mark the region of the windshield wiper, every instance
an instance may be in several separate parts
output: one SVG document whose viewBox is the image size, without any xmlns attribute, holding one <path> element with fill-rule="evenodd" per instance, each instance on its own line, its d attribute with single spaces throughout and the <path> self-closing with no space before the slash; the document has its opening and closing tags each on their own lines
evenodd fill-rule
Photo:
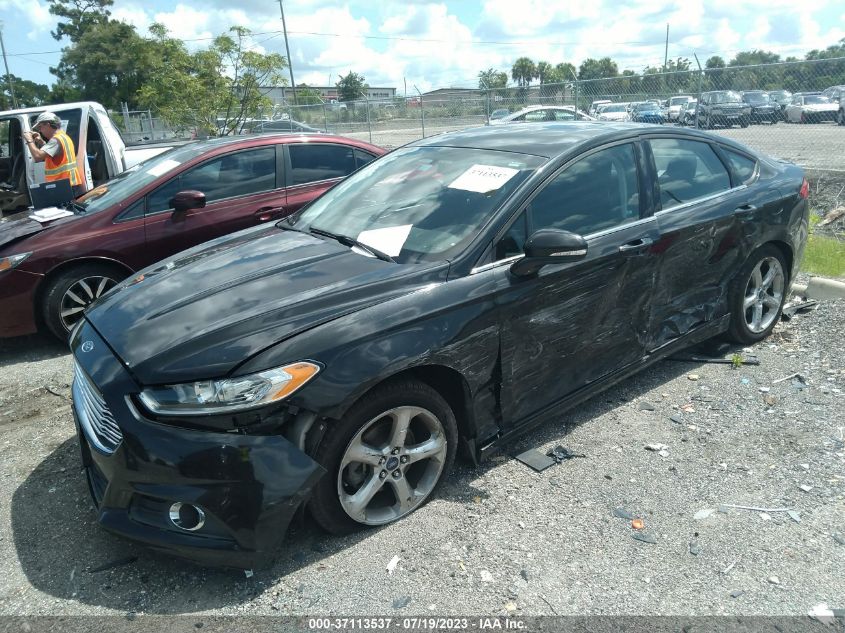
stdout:
<svg viewBox="0 0 845 633">
<path fill-rule="evenodd" d="M 87 206 L 79 203 L 74 200 L 70 200 L 65 206 L 70 210 L 84 215 L 87 211 Z"/>
<path fill-rule="evenodd" d="M 379 259 L 392 263 L 397 263 L 395 259 L 389 255 L 352 237 L 329 232 L 322 229 L 312 227 L 308 229 L 310 233 L 327 237 L 333 239 L 346 246 L 353 247 L 357 247 L 370 253 Z"/>
</svg>

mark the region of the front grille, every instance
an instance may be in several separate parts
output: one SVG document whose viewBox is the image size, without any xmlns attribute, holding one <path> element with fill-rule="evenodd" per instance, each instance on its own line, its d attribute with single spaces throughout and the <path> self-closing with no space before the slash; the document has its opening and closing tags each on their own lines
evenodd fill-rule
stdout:
<svg viewBox="0 0 845 633">
<path fill-rule="evenodd" d="M 122 440 L 122 433 L 100 392 L 94 384 L 77 363 L 74 363 L 74 379 L 72 389 L 73 403 L 82 428 L 89 442 L 100 451 L 108 454 L 113 453 Z"/>
</svg>

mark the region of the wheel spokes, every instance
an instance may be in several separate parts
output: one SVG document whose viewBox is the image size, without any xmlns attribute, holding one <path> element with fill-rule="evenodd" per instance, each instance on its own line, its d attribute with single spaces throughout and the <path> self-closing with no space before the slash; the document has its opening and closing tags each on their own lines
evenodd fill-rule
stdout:
<svg viewBox="0 0 845 633">
<path fill-rule="evenodd" d="M 346 497 L 345 505 L 350 515 L 357 517 L 361 520 L 365 519 L 367 506 L 375 495 L 383 486 L 384 480 L 380 479 L 377 473 L 373 472 L 362 486 L 353 494 Z"/>
<path fill-rule="evenodd" d="M 428 440 L 422 443 L 408 449 L 406 453 L 409 463 L 414 463 L 426 459 L 438 457 L 445 451 L 446 443 L 442 435 L 437 435 L 432 437 Z"/>
<path fill-rule="evenodd" d="M 367 444 L 362 441 L 359 441 L 352 444 L 347 451 L 346 456 L 344 461 L 344 465 L 351 462 L 355 462 L 374 466 L 378 466 L 383 456 L 382 452 L 378 449 Z"/>
<path fill-rule="evenodd" d="M 391 479 L 390 482 L 393 488 L 399 507 L 399 512 L 403 514 L 408 512 L 416 505 L 417 501 L 416 492 L 410 486 L 406 478 L 402 477 L 398 479 Z"/>
<path fill-rule="evenodd" d="M 407 433 L 411 420 L 415 414 L 415 410 L 408 408 L 402 408 L 393 413 L 393 423 L 391 431 L 390 448 L 400 448 L 404 446 Z"/>
</svg>

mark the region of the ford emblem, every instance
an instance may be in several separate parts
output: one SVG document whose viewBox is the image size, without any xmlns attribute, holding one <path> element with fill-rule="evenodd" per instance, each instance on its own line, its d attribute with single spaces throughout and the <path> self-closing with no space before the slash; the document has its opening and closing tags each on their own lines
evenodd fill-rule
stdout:
<svg viewBox="0 0 845 633">
<path fill-rule="evenodd" d="M 92 341 L 88 340 L 84 342 L 83 342 L 81 346 L 81 351 L 86 353 L 91 351 L 94 349 L 94 345 Z"/>
</svg>

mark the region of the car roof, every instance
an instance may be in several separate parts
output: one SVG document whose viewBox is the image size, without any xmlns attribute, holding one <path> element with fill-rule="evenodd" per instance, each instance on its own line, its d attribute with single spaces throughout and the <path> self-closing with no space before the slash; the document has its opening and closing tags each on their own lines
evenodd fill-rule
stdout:
<svg viewBox="0 0 845 633">
<path fill-rule="evenodd" d="M 289 132 L 276 132 L 272 133 L 236 135 L 192 141 L 189 145 L 197 152 L 203 152 L 230 145 L 251 144 L 258 139 L 265 140 L 268 144 L 274 141 L 289 142 L 298 142 L 296 141 L 327 143 L 339 143 L 363 147 L 374 147 L 370 144 L 356 139 L 342 136 L 319 133 Z"/>
<path fill-rule="evenodd" d="M 621 123 L 600 121 L 578 121 L 574 122 L 542 122 L 511 126 L 494 126 L 469 129 L 441 134 L 413 142 L 408 146 L 450 147 L 505 151 L 553 158 L 563 155 L 579 145 L 634 137 L 637 133 L 677 135 L 713 142 L 714 140 L 750 152 L 747 148 L 726 138 L 714 139 L 713 135 L 696 130 L 673 127 L 669 128 L 637 123 Z"/>
</svg>

